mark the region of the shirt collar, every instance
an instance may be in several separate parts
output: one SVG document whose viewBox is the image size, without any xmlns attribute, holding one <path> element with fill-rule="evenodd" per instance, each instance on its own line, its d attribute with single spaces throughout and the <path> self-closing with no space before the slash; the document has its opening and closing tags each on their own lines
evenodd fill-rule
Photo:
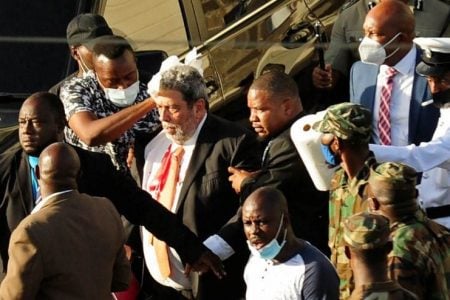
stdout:
<svg viewBox="0 0 450 300">
<path fill-rule="evenodd" d="M 35 169 L 38 164 L 39 160 L 39 157 L 34 156 L 30 156 L 29 154 L 28 159 L 29 163 L 32 168 Z"/>
<path fill-rule="evenodd" d="M 32 214 L 38 211 L 51 199 L 59 195 L 60 195 L 71 192 L 74 190 L 72 189 L 68 189 L 70 190 L 66 190 L 58 192 L 52 194 L 47 196 L 48 197 L 42 198 L 42 199 L 34 208 L 31 212 L 31 214 Z"/>
<path fill-rule="evenodd" d="M 416 63 L 415 64 L 416 58 L 416 47 L 413 43 L 413 45 L 408 53 L 394 66 L 393 66 L 397 71 L 403 75 L 408 75 L 406 74 L 414 73 L 414 70 Z M 384 72 L 389 66 L 385 65 L 381 65 L 380 69 L 383 73 L 381 74 L 385 74 L 385 72 Z"/>
</svg>

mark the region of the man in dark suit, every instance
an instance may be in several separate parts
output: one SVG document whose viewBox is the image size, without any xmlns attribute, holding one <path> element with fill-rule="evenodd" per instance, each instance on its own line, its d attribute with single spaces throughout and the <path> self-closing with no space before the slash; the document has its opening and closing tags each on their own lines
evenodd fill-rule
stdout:
<svg viewBox="0 0 450 300">
<path fill-rule="evenodd" d="M 400 1 L 383 1 L 370 10 L 365 19 L 364 27 L 365 37 L 360 45 L 359 50 L 362 61 L 356 63 L 352 66 L 350 78 L 350 100 L 355 103 L 361 104 L 372 111 L 374 132 L 372 136 L 373 142 L 385 144 L 381 135 L 382 111 L 384 82 L 389 80 L 388 70 L 396 72 L 391 79 L 392 85 L 389 109 L 390 144 L 400 146 L 430 140 L 437 124 L 439 112 L 436 108 L 431 106 L 423 107 L 422 102 L 431 98 L 426 79 L 415 72 L 415 67 L 420 61 L 420 52 L 413 43 L 414 33 L 414 17 L 408 6 Z"/>
<path fill-rule="evenodd" d="M 52 94 L 44 92 L 39 92 L 30 96 L 23 104 L 19 113 L 19 131 L 20 147 L 12 148 L 0 155 L 0 250 L 4 267 L 8 259 L 7 250 L 11 231 L 15 229 L 21 220 L 28 216 L 39 198 L 36 181 L 32 167 L 36 165 L 36 159 L 43 149 L 51 143 L 63 140 L 63 130 L 66 123 L 63 105 L 58 97 Z M 221 273 L 221 263 L 208 252 L 191 231 L 182 225 L 182 221 L 168 211 L 151 197 L 148 193 L 140 189 L 132 178 L 119 173 L 112 164 L 109 156 L 99 153 L 95 153 L 74 147 L 81 161 L 81 171 L 78 180 L 79 191 L 95 196 L 101 196 L 110 199 L 116 207 L 118 211 L 134 224 L 143 225 L 156 236 L 160 238 L 178 250 L 183 262 L 193 263 L 194 269 L 201 270 L 210 265 L 215 272 Z"/>
<path fill-rule="evenodd" d="M 127 288 L 131 277 L 130 265 L 126 256 L 124 248 L 125 234 L 120 217 L 111 202 L 107 198 L 94 197 L 77 192 L 77 177 L 80 170 L 80 162 L 75 150 L 66 143 L 54 143 L 44 149 L 40 156 L 36 173 L 39 183 L 42 199 L 33 210 L 32 214 L 26 217 L 12 233 L 9 249 L 10 258 L 8 264 L 8 272 L 0 287 L 0 299 L 66 299 L 70 298 L 89 299 L 111 299 L 111 291 L 119 291 Z"/>
<path fill-rule="evenodd" d="M 310 242 L 327 255 L 329 255 L 327 231 L 328 233 L 328 193 L 319 191 L 315 188 L 302 160 L 297 152 L 290 135 L 291 125 L 304 115 L 302 104 L 295 81 L 285 73 L 277 71 L 271 71 L 262 75 L 252 83 L 247 96 L 247 104 L 250 110 L 250 122 L 265 147 L 260 170 L 252 173 L 245 170 L 232 167 L 228 168 L 231 174 L 230 179 L 236 192 L 240 193 L 241 199 L 245 200 L 253 191 L 262 186 L 270 186 L 278 189 L 285 195 L 289 207 L 290 217 L 295 235 Z"/>
<path fill-rule="evenodd" d="M 219 118 L 208 112 L 208 98 L 207 91 L 203 78 L 195 68 L 185 65 L 179 65 L 170 68 L 161 74 L 158 91 L 151 92 L 157 106 L 163 129 L 146 147 L 144 172 L 142 186 L 174 213 L 200 238 L 204 239 L 219 230 L 236 211 L 239 206 L 239 199 L 228 180 L 228 167 L 249 168 L 253 170 L 259 165 L 258 144 L 253 133 L 240 127 L 236 124 Z M 158 292 L 158 299 L 239 299 L 243 292 L 243 282 L 242 275 L 246 253 L 242 253 L 232 260 L 225 262 L 227 277 L 219 281 L 208 274 L 193 278 L 187 278 L 182 274 L 183 266 L 178 257 L 178 252 L 171 249 L 166 250 L 170 264 L 170 270 L 164 267 L 167 263 L 167 258 L 163 261 L 159 259 L 158 251 L 159 247 L 150 234 L 143 229 L 144 255 L 148 269 L 157 283 L 155 288 Z M 168 203 L 164 195 L 170 176 L 164 176 L 165 157 L 176 155 L 179 170 L 174 182 L 170 180 L 175 187 Z"/>
</svg>

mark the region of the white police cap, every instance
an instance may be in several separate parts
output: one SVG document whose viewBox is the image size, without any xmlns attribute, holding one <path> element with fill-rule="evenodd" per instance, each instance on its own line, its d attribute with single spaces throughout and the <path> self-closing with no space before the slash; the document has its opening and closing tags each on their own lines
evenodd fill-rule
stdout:
<svg viewBox="0 0 450 300">
<path fill-rule="evenodd" d="M 423 50 L 422 57 L 422 61 L 417 65 L 416 70 L 419 74 L 427 76 L 428 75 L 438 76 L 444 74 L 450 70 L 450 38 L 415 38 L 414 41 Z"/>
</svg>

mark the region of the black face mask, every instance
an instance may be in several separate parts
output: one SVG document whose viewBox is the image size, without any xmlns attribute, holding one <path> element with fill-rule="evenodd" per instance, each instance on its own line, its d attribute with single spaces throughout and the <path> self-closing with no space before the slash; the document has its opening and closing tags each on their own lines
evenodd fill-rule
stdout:
<svg viewBox="0 0 450 300">
<path fill-rule="evenodd" d="M 449 89 L 435 93 L 432 94 L 433 102 L 434 105 L 439 108 L 448 107 L 450 104 L 450 87 Z"/>
</svg>

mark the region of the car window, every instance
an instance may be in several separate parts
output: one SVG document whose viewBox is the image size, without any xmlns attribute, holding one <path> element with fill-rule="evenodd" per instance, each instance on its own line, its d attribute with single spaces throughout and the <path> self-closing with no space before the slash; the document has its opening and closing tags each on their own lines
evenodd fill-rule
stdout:
<svg viewBox="0 0 450 300">
<path fill-rule="evenodd" d="M 156 50 L 154 49 L 163 50 L 169 55 L 182 53 L 188 50 L 189 46 L 181 10 L 177 0 L 149 0 L 145 1 L 139 0 L 107 0 L 105 6 L 103 15 L 114 32 L 116 34 L 124 36 L 132 43 L 135 50 L 137 51 Z"/>
<path fill-rule="evenodd" d="M 260 6 L 266 2 L 262 0 L 202 0 L 201 2 L 206 22 L 206 26 L 208 31 L 208 37 L 210 37 L 222 30 L 227 26 L 232 23 L 239 20 L 250 12 L 251 12 L 253 8 Z"/>
</svg>

